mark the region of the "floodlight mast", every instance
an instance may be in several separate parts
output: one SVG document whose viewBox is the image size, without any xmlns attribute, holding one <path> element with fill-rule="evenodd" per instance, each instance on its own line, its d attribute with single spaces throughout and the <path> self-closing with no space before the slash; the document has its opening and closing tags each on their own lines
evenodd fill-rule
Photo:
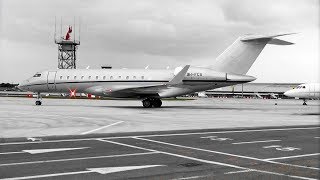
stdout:
<svg viewBox="0 0 320 180">
<path fill-rule="evenodd" d="M 76 65 L 77 51 L 78 45 L 80 45 L 80 39 L 77 40 L 75 34 L 76 28 L 75 30 L 76 25 L 75 18 L 74 19 L 74 27 L 70 26 L 69 24 L 67 32 L 65 36 L 62 35 L 62 19 L 61 17 L 60 26 L 60 34 L 57 39 L 56 34 L 56 17 L 55 20 L 55 42 L 58 46 L 58 69 L 76 69 Z M 72 36 L 69 35 L 73 33 L 73 38 L 71 38 Z"/>
</svg>

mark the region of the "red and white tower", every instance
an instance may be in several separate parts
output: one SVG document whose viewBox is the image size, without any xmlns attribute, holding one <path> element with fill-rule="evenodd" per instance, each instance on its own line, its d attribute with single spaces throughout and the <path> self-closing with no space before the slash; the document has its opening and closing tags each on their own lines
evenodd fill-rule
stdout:
<svg viewBox="0 0 320 180">
<path fill-rule="evenodd" d="M 56 21 L 55 24 L 55 42 L 58 46 L 58 68 L 61 69 L 76 69 L 77 49 L 78 45 L 80 45 L 80 29 L 79 32 L 78 39 L 76 39 L 75 22 L 74 20 L 74 26 L 69 25 L 66 33 L 63 37 L 62 34 L 62 18 L 61 21 L 61 26 L 60 35 L 57 39 L 56 34 Z M 79 25 L 80 27 L 80 22 Z"/>
</svg>

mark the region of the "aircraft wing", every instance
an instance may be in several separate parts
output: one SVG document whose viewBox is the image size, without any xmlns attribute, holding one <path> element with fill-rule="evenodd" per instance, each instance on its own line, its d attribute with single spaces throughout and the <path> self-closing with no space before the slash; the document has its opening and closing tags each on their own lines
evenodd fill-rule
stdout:
<svg viewBox="0 0 320 180">
<path fill-rule="evenodd" d="M 175 88 L 179 88 L 190 66 L 191 65 L 186 65 L 177 75 L 172 78 L 169 82 L 161 84 L 149 85 L 144 86 L 138 85 L 133 87 L 132 85 L 128 86 L 126 85 L 124 86 L 120 85 L 109 90 L 108 88 L 99 86 L 100 87 L 94 87 L 86 91 L 95 95 L 94 91 L 97 92 L 102 92 L 106 95 L 108 95 L 118 97 L 158 97 L 161 92 L 168 90 L 174 91 Z"/>
</svg>

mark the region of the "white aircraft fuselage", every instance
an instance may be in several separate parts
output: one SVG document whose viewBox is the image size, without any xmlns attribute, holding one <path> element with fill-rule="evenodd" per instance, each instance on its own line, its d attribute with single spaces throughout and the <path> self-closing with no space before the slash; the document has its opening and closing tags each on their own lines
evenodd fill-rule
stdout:
<svg viewBox="0 0 320 180">
<path fill-rule="evenodd" d="M 320 97 L 320 84 L 318 83 L 305 83 L 307 84 L 303 84 L 299 85 L 293 89 L 287 91 L 283 94 L 289 97 L 294 97 L 304 99 L 319 99 Z"/>
<path fill-rule="evenodd" d="M 66 69 L 50 70 L 37 73 L 35 76 L 19 84 L 19 88 L 29 91 L 44 93 L 48 92 L 65 93 L 75 92 L 80 93 L 86 93 L 100 96 L 120 98 L 143 98 L 147 97 L 160 98 L 173 97 L 185 94 L 189 94 L 194 92 L 217 88 L 236 84 L 249 82 L 257 79 L 251 76 L 233 74 L 231 73 L 219 72 L 206 68 L 190 67 L 182 80 L 181 84 L 163 87 L 165 85 L 175 76 L 174 70 L 162 70 L 140 69 Z"/>
</svg>

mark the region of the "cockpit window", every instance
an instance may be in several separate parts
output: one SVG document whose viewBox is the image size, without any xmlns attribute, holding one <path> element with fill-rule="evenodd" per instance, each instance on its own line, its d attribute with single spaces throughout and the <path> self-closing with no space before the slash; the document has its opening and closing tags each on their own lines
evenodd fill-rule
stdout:
<svg viewBox="0 0 320 180">
<path fill-rule="evenodd" d="M 38 73 L 33 76 L 34 77 L 41 77 L 41 75 L 42 74 Z"/>
</svg>

